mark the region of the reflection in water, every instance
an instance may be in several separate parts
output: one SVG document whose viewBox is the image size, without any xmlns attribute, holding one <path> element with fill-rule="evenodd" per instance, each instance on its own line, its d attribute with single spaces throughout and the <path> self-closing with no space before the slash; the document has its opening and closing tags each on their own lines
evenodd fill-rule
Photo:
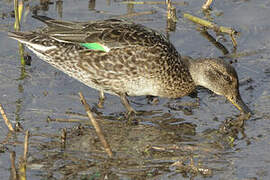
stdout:
<svg viewBox="0 0 270 180">
<path fill-rule="evenodd" d="M 33 7 L 32 8 L 32 13 L 35 15 L 39 14 L 40 9 L 42 12 L 46 12 L 49 11 L 49 5 L 55 4 L 49 0 L 40 0 L 40 4 Z M 63 8 L 62 9 L 61 5 L 62 7 L 61 0 L 58 0 L 56 3 L 56 9 L 58 12 L 60 17 L 62 16 Z"/>
<path fill-rule="evenodd" d="M 89 0 L 88 8 L 90 10 L 88 11 L 95 10 L 96 2 L 96 0 Z"/>
<path fill-rule="evenodd" d="M 166 24 L 167 22 L 166 31 L 166 35 L 169 40 L 169 32 L 171 31 L 175 31 L 176 29 L 176 24 L 178 20 L 176 13 L 176 9 L 172 4 L 171 0 L 166 0 L 167 8 L 167 19 Z"/>
<path fill-rule="evenodd" d="M 15 150 L 16 146 L 20 146 L 22 148 L 24 147 L 24 155 L 20 157 L 19 158 L 17 161 L 17 166 L 16 163 L 16 152 L 12 150 L 8 149 L 6 149 L 7 153 L 9 150 L 10 156 L 10 179 L 13 180 L 27 180 L 26 172 L 27 170 L 27 162 L 28 146 L 28 139 L 29 135 L 27 130 L 25 139 L 26 141 L 27 139 L 27 144 L 25 140 L 25 143 L 24 146 L 21 146 L 18 144 L 14 143 L 15 147 L 14 148 Z"/>
<path fill-rule="evenodd" d="M 99 120 L 115 155 L 113 159 L 108 159 L 105 152 L 97 138 L 96 132 L 85 123 L 88 120 L 82 120 L 77 128 L 71 128 L 66 131 L 67 135 L 65 152 L 58 151 L 61 144 L 58 134 L 47 136 L 52 140 L 43 144 L 39 142 L 40 152 L 36 152 L 38 155 L 33 154 L 32 159 L 29 165 L 33 164 L 36 166 L 47 166 L 46 173 L 53 175 L 60 174 L 64 178 L 73 178 L 94 177 L 98 171 L 100 177 L 106 176 L 109 179 L 123 179 L 127 178 L 140 179 L 147 177 L 156 178 L 169 172 L 175 175 L 179 173 L 187 177 L 204 176 L 211 177 L 215 171 L 223 171 L 227 168 L 229 163 L 226 159 L 227 150 L 234 146 L 234 141 L 236 138 L 233 134 L 238 133 L 243 127 L 241 123 L 239 128 L 231 127 L 226 133 L 222 132 L 218 129 L 213 129 L 200 133 L 196 131 L 196 125 L 191 123 L 185 123 L 183 119 L 179 119 L 170 114 L 161 111 L 147 115 L 143 114 L 138 116 L 140 122 L 139 125 L 129 125 L 125 122 L 119 121 L 119 115 L 107 117 L 104 116 Z M 66 166 L 57 165 L 59 161 Z M 145 122 L 151 120 L 151 124 Z M 33 141 L 33 145 L 37 143 Z M 148 172 L 156 172 L 152 174 Z M 41 135 L 45 138 L 44 134 Z"/>
<path fill-rule="evenodd" d="M 125 14 L 117 16 L 115 17 L 120 18 L 132 18 L 136 16 L 148 15 L 155 14 L 158 12 L 154 10 L 150 10 L 150 11 L 135 12 L 133 13 Z"/>
<path fill-rule="evenodd" d="M 57 0 L 56 3 L 56 9 L 60 18 L 64 17 L 63 16 L 63 1 L 61 0 Z"/>
<path fill-rule="evenodd" d="M 22 43 L 18 43 L 19 51 L 20 59 L 22 67 L 23 66 L 25 66 L 24 51 L 25 49 L 23 44 Z M 24 78 L 25 76 L 24 72 L 26 71 L 22 71 L 21 76 L 22 74 L 21 78 Z"/>
<path fill-rule="evenodd" d="M 172 20 L 167 18 L 166 21 L 167 19 L 166 23 L 167 27 L 166 25 L 166 32 L 165 30 L 167 39 L 170 39 L 169 34 L 169 32 L 174 32 L 176 29 L 176 24 L 177 22 L 172 21 Z"/>
<path fill-rule="evenodd" d="M 20 31 L 21 27 L 21 23 L 24 6 L 24 4 L 22 0 L 18 2 L 18 0 L 15 0 L 14 3 L 15 21 L 14 26 L 14 30 L 16 31 Z M 24 80 L 27 74 L 26 73 L 25 67 L 26 63 L 25 58 L 25 49 L 23 44 L 19 43 L 18 42 L 19 53 L 21 65 L 21 69 L 20 78 L 19 76 L 18 80 Z M 22 104 L 22 100 L 20 97 L 17 101 L 16 99 L 16 105 L 15 118 L 16 122 L 19 122 L 21 120 L 20 115 L 21 108 Z M 24 90 L 23 86 L 19 82 L 18 89 L 19 93 L 23 94 Z M 27 61 L 28 64 L 31 61 Z M 28 58 L 27 58 L 28 60 L 30 59 Z M 27 55 L 26 57 L 28 57 Z"/>
<path fill-rule="evenodd" d="M 127 14 L 131 14 L 134 13 L 134 4 L 127 4 Z M 133 1 L 135 0 L 131 0 L 129 1 Z"/>
<path fill-rule="evenodd" d="M 40 6 L 42 11 L 48 11 L 49 9 L 49 5 L 54 3 L 49 1 L 51 0 L 40 0 Z"/>
<path fill-rule="evenodd" d="M 15 117 L 16 122 L 20 122 L 21 120 L 20 114 L 21 116 L 22 103 L 22 101 L 23 103 L 22 98 L 20 98 L 16 100 L 16 104 Z M 22 85 L 19 85 L 19 87 L 22 87 Z"/>
<path fill-rule="evenodd" d="M 221 50 L 224 55 L 228 54 L 229 52 L 225 46 L 219 42 L 215 40 L 217 39 L 213 38 L 214 37 L 210 35 L 206 30 L 202 29 L 200 32 L 200 34 L 208 40 L 219 50 Z"/>
<path fill-rule="evenodd" d="M 201 35 L 204 37 L 210 42 L 219 50 L 221 50 L 224 55 L 228 54 L 229 52 L 225 46 L 218 41 L 211 35 L 210 35 L 206 29 L 206 28 L 203 27 L 199 29 Z M 212 18 L 211 13 L 212 12 L 208 9 L 204 9 L 203 12 L 203 13 L 206 18 L 207 19 L 212 22 L 213 20 L 214 22 L 214 18 Z"/>
<path fill-rule="evenodd" d="M 245 130 L 244 127 L 245 121 L 249 119 L 251 115 L 252 114 L 241 114 L 240 116 L 236 118 L 232 118 L 225 120 L 226 121 L 222 123 L 219 128 L 220 133 L 225 134 L 226 134 L 231 137 L 235 139 L 238 138 L 238 134 L 240 133 L 242 134 L 242 138 L 245 138 L 246 136 L 245 132 L 243 131 Z"/>
<path fill-rule="evenodd" d="M 10 175 L 10 179 L 13 180 L 17 180 L 18 178 L 17 173 L 15 160 L 16 158 L 16 152 L 12 151 L 11 150 L 10 155 L 11 166 Z"/>
</svg>

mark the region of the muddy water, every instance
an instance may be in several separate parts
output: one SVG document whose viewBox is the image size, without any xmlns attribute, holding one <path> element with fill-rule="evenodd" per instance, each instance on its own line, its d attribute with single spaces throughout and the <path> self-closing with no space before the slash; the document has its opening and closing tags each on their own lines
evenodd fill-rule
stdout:
<svg viewBox="0 0 270 180">
<path fill-rule="evenodd" d="M 241 84 L 240 91 L 242 97 L 254 114 L 240 127 L 231 124 L 235 122 L 242 122 L 238 111 L 222 97 L 213 94 L 207 90 L 199 88 L 194 95 L 174 100 L 170 99 L 160 99 L 156 105 L 145 97 L 130 97 L 131 105 L 141 113 L 128 123 L 124 114 L 125 110 L 117 97 L 108 94 L 104 109 L 97 109 L 98 92 L 80 83 L 55 69 L 35 56 L 30 51 L 26 50 L 32 58 L 31 66 L 21 67 L 17 42 L 7 38 L 7 31 L 13 29 L 13 1 L 0 1 L 0 83 L 0 103 L 4 106 L 7 116 L 13 124 L 20 123 L 24 129 L 31 131 L 26 179 L 162 179 L 203 179 L 270 179 L 270 161 L 270 133 L 269 129 L 270 111 L 270 2 L 265 0 L 244 1 L 240 0 L 228 1 L 216 1 L 210 13 L 205 15 L 200 9 L 202 1 L 190 0 L 187 5 L 175 7 L 179 18 L 175 31 L 169 33 L 170 39 L 182 55 L 188 55 L 194 57 L 221 57 L 232 62 L 238 73 Z M 22 19 L 22 30 L 30 30 L 43 25 L 31 18 L 31 13 L 35 13 L 65 20 L 82 21 L 129 15 L 133 13 L 154 12 L 153 14 L 129 17 L 134 21 L 166 33 L 166 9 L 164 5 L 128 5 L 109 0 L 89 1 L 69 0 L 65 1 L 51 1 L 51 3 L 41 3 L 37 1 L 25 1 L 24 15 Z M 188 12 L 194 15 L 213 20 L 221 25 L 232 27 L 242 34 L 237 38 L 238 48 L 234 51 L 229 35 L 217 35 L 209 29 L 210 34 L 226 47 L 229 53 L 225 56 L 222 50 L 209 41 L 196 25 L 182 18 L 182 12 Z M 10 155 L 15 152 L 17 166 L 23 151 L 24 133 L 20 132 L 15 135 L 10 135 L 1 118 L 0 171 L 0 179 L 8 179 L 12 176 Z M 83 92 L 88 102 L 101 119 L 100 122 L 105 135 L 114 153 L 114 157 L 109 159 L 103 149 L 92 126 L 88 122 L 78 96 L 79 91 Z M 48 117 L 54 118 L 79 119 L 81 123 L 47 121 Z M 68 131 L 65 148 L 61 143 L 60 136 L 64 127 Z"/>
</svg>

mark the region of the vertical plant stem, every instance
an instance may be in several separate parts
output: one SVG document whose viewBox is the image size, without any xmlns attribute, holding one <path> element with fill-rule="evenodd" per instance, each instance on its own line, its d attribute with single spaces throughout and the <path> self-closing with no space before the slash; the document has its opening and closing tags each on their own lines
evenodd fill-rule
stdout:
<svg viewBox="0 0 270 180">
<path fill-rule="evenodd" d="M 19 178 L 17 179 L 22 180 L 26 180 L 26 162 L 23 161 L 25 160 L 21 161 L 20 160 L 19 167 Z"/>
<path fill-rule="evenodd" d="M 27 130 L 25 135 L 24 148 L 24 156 L 23 157 L 25 162 L 27 162 L 28 147 L 29 142 L 28 144 L 29 138 L 29 131 Z"/>
<path fill-rule="evenodd" d="M 167 19 L 172 21 L 172 22 L 176 23 L 178 20 L 176 13 L 176 8 L 172 5 L 172 1 L 170 0 L 165 1 L 167 2 Z"/>
<path fill-rule="evenodd" d="M 15 132 L 15 131 L 11 123 L 7 117 L 3 108 L 2 104 L 0 104 L 0 112 L 4 120 L 4 121 L 8 128 L 11 132 Z"/>
<path fill-rule="evenodd" d="M 18 43 L 19 47 L 19 51 L 21 63 L 22 66 L 25 66 L 24 51 L 24 45 L 22 43 Z M 25 76 L 25 72 L 23 70 L 22 76 L 23 74 L 22 78 L 26 77 Z"/>
<path fill-rule="evenodd" d="M 67 135 L 66 128 L 63 128 L 61 134 L 61 148 L 65 148 L 66 144 L 66 137 Z"/>
<path fill-rule="evenodd" d="M 11 151 L 10 154 L 11 168 L 11 174 L 12 178 L 10 179 L 14 180 L 17 180 L 18 178 L 17 174 L 15 161 L 16 157 L 16 153 L 13 151 Z"/>
<path fill-rule="evenodd" d="M 20 2 L 17 1 L 19 0 L 14 0 L 14 4 L 15 20 L 14 29 L 15 31 L 19 31 L 21 27 L 20 24 L 21 19 L 24 6 L 24 5 L 22 0 L 20 0 Z M 21 65 L 25 66 L 24 53 L 24 46 L 20 43 L 18 43 L 19 47 L 19 52 L 21 60 Z"/>
<path fill-rule="evenodd" d="M 19 13 L 18 10 L 18 0 L 14 0 L 14 6 L 15 20 L 14 29 L 15 31 L 19 31 L 20 29 Z"/>
<path fill-rule="evenodd" d="M 212 3 L 213 0 L 205 0 L 207 1 L 203 4 L 202 8 L 203 10 L 207 10 L 211 8 L 210 7 Z"/>
<path fill-rule="evenodd" d="M 94 117 L 90 109 L 90 107 L 87 103 L 82 93 L 80 91 L 79 93 L 80 99 L 85 108 L 85 110 L 91 122 L 94 127 L 99 138 L 105 150 L 109 156 L 110 157 L 112 157 L 113 156 L 112 151 L 109 145 L 106 140 L 104 135 L 98 123 Z"/>
</svg>

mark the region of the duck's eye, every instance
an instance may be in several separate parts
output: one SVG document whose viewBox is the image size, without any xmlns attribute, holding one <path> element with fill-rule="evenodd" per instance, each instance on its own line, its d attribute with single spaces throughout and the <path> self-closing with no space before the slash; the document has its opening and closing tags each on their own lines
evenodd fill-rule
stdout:
<svg viewBox="0 0 270 180">
<path fill-rule="evenodd" d="M 219 79 L 219 80 L 223 79 L 230 84 L 232 83 L 232 79 L 229 75 L 225 74 L 223 73 L 225 72 L 222 72 L 214 68 L 210 71 L 208 71 L 208 74 L 209 78 L 217 80 Z"/>
<path fill-rule="evenodd" d="M 225 80 L 231 84 L 232 82 L 232 80 L 230 76 L 226 75 L 223 76 Z"/>
</svg>

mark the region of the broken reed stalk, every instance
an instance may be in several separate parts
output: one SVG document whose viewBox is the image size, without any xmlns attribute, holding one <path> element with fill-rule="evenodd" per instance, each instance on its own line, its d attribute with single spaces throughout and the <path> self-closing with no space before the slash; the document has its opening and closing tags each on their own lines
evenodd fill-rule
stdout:
<svg viewBox="0 0 270 180">
<path fill-rule="evenodd" d="M 21 157 L 19 162 L 18 169 L 18 178 L 16 179 L 20 180 L 24 180 L 28 179 L 26 177 L 27 159 L 28 150 L 28 146 L 29 142 L 28 144 L 29 136 L 29 131 L 27 130 L 25 134 L 24 145 L 24 153 L 22 159 Z"/>
<path fill-rule="evenodd" d="M 94 127 L 99 138 L 102 144 L 105 149 L 105 150 L 109 156 L 110 157 L 114 156 L 113 155 L 110 147 L 106 140 L 104 135 L 98 123 L 94 117 L 90 109 L 89 103 L 88 105 L 82 93 L 80 91 L 79 94 L 81 102 L 84 106 L 86 112 L 89 118 L 89 119 Z"/>
<path fill-rule="evenodd" d="M 58 118 L 52 118 L 48 117 L 47 120 L 47 122 L 52 122 L 56 121 L 56 122 L 71 123 L 80 123 L 89 124 L 89 121 L 78 119 L 72 119 Z"/>
<path fill-rule="evenodd" d="M 24 145 L 24 154 L 23 158 L 26 164 L 27 160 L 28 148 L 29 142 L 28 144 L 29 138 L 29 130 L 27 130 L 25 134 Z"/>
<path fill-rule="evenodd" d="M 18 178 L 17 174 L 15 161 L 16 157 L 16 153 L 13 151 L 11 151 L 10 154 L 11 168 L 11 174 L 12 178 L 10 179 L 14 180 L 17 180 Z"/>
<path fill-rule="evenodd" d="M 166 0 L 167 4 L 167 19 L 173 21 L 173 22 L 177 22 L 178 18 L 177 20 L 176 13 L 176 9 L 173 5 L 172 7 L 172 3 L 171 0 Z"/>
<path fill-rule="evenodd" d="M 162 5 L 166 4 L 166 2 L 158 1 L 146 1 L 148 2 L 143 1 L 137 2 L 139 1 L 134 2 L 136 1 L 125 1 L 120 3 L 125 4 L 129 4 L 140 5 L 144 4 L 149 5 Z M 186 2 L 174 2 L 171 4 L 176 5 L 184 6 L 189 4 Z"/>
<path fill-rule="evenodd" d="M 183 16 L 184 17 L 188 19 L 193 22 L 208 28 L 210 28 L 217 32 L 224 33 L 226 33 L 230 35 L 231 36 L 232 42 L 234 47 L 237 47 L 237 43 L 235 39 L 235 35 L 238 35 L 239 33 L 233 29 L 228 27 L 220 26 L 219 26 L 216 24 L 203 19 L 199 18 L 187 13 L 184 13 Z"/>
<path fill-rule="evenodd" d="M 0 104 L 0 112 L 4 120 L 4 121 L 8 128 L 11 132 L 15 132 L 15 131 L 11 123 L 8 119 L 3 108 L 2 104 Z"/>
<path fill-rule="evenodd" d="M 63 130 L 62 128 L 61 139 L 61 147 L 64 148 L 66 147 L 66 138 L 67 134 L 66 129 L 65 127 Z"/>
<path fill-rule="evenodd" d="M 200 165 L 195 165 L 193 158 L 191 156 L 190 162 L 189 164 L 184 162 L 185 161 L 181 160 L 175 162 L 170 166 L 172 167 L 176 167 L 181 171 L 185 172 L 186 173 L 191 173 L 196 174 L 200 173 L 201 175 L 208 176 L 212 176 L 213 174 L 213 170 L 207 167 L 203 167 Z"/>
<path fill-rule="evenodd" d="M 203 4 L 202 9 L 205 10 L 209 10 L 213 0 L 205 0 L 207 1 Z"/>
<path fill-rule="evenodd" d="M 157 11 L 153 10 L 149 11 L 147 11 L 139 12 L 131 13 L 118 16 L 115 17 L 119 18 L 130 18 L 135 16 L 150 15 L 157 13 Z"/>
</svg>

